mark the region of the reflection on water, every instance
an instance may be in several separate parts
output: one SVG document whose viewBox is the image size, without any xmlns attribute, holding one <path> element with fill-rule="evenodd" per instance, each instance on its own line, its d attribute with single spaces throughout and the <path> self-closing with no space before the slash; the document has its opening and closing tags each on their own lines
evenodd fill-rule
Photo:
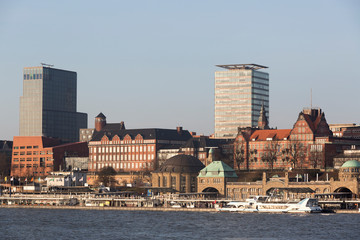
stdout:
<svg viewBox="0 0 360 240">
<path fill-rule="evenodd" d="M 168 212 L 122 211 L 73 210 L 43 209 L 4 209 L 0 210 L 0 228 L 2 239 L 110 239 L 227 239 L 231 240 L 240 239 L 311 239 L 358 239 L 360 231 L 358 227 L 360 220 L 360 214 L 269 214 L 247 213 L 212 213 L 190 212 Z"/>
</svg>

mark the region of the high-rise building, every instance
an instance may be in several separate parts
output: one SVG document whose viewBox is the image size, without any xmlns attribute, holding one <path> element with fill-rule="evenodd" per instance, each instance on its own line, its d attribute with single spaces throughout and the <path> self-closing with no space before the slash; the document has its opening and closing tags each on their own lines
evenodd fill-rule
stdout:
<svg viewBox="0 0 360 240">
<path fill-rule="evenodd" d="M 255 64 L 234 64 L 230 65 L 216 65 L 227 70 L 225 71 L 215 71 L 215 138 L 235 138 L 238 132 L 238 127 L 257 127 L 262 105 L 264 106 L 265 114 L 268 120 L 269 106 L 269 74 L 265 72 L 259 71 L 259 69 L 264 69 L 268 67 Z"/>
<path fill-rule="evenodd" d="M 79 141 L 79 128 L 87 128 L 87 113 L 77 113 L 77 73 L 75 72 L 57 69 L 49 67 L 42 66 L 40 67 L 26 67 L 23 71 L 23 95 L 20 99 L 20 136 L 42 136 L 62 139 L 64 141 Z"/>
</svg>

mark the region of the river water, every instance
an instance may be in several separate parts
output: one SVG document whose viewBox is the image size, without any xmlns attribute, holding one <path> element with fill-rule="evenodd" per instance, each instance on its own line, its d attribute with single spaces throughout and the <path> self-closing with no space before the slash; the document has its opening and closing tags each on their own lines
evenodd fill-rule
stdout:
<svg viewBox="0 0 360 240">
<path fill-rule="evenodd" d="M 186 212 L 127 211 L 75 210 L 47 209 L 12 209 L 0 208 L 0 239 L 235 239 L 339 239 L 359 239 L 360 233 L 359 227 L 360 219 L 360 214 L 286 214 L 232 213 Z"/>
</svg>

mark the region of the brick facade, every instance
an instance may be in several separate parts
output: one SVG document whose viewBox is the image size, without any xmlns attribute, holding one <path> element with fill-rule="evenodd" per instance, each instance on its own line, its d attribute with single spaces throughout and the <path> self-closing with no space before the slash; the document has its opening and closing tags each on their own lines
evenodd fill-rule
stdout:
<svg viewBox="0 0 360 240">
<path fill-rule="evenodd" d="M 63 144 L 57 139 L 38 136 L 15 136 L 13 143 L 12 163 L 11 170 L 11 175 L 19 177 L 41 176 L 47 176 L 50 172 L 57 171 L 65 167 L 64 158 L 66 155 L 71 156 L 88 157 L 88 148 L 86 142 Z"/>
</svg>

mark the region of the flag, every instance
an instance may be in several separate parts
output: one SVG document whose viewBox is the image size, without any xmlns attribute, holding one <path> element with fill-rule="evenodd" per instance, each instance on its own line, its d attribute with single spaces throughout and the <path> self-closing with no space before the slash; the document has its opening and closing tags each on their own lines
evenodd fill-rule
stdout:
<svg viewBox="0 0 360 240">
<path fill-rule="evenodd" d="M 7 177 L 6 176 L 4 180 L 5 180 L 6 183 L 7 181 Z"/>
<path fill-rule="evenodd" d="M 65 180 L 66 181 L 70 180 L 66 177 Z"/>
<path fill-rule="evenodd" d="M 40 176 L 38 179 L 39 183 L 41 180 Z"/>
<path fill-rule="evenodd" d="M 15 178 L 11 177 L 10 181 L 14 181 L 14 179 Z"/>
<path fill-rule="evenodd" d="M 31 181 L 34 181 L 34 178 L 32 176 Z"/>
<path fill-rule="evenodd" d="M 71 179 L 74 181 L 76 181 L 76 176 L 75 176 Z"/>
<path fill-rule="evenodd" d="M 25 178 L 25 182 L 27 182 L 27 178 Z"/>
<path fill-rule="evenodd" d="M 81 183 L 83 181 L 83 177 L 82 176 L 79 180 Z"/>
</svg>

